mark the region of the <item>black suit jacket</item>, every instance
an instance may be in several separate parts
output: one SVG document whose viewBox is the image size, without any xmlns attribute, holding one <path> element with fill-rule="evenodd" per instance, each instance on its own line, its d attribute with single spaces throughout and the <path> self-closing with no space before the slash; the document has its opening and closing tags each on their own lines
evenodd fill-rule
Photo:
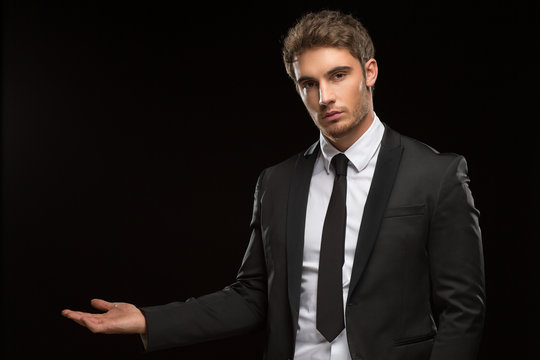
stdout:
<svg viewBox="0 0 540 360">
<path fill-rule="evenodd" d="M 360 229 L 345 314 L 349 347 L 352 358 L 366 360 L 471 360 L 476 358 L 483 326 L 485 301 L 483 258 L 478 215 L 468 185 L 467 167 L 464 157 L 454 154 L 440 154 L 426 145 L 402 135 L 386 127 L 371 187 L 368 196 Z M 142 309 L 147 321 L 147 351 L 189 344 L 241 334 L 265 325 L 267 340 L 264 358 L 271 360 L 292 359 L 297 328 L 302 267 L 305 218 L 309 186 L 319 146 L 317 142 L 305 152 L 263 171 L 256 186 L 250 241 L 235 283 L 218 292 L 195 299 Z"/>
</svg>

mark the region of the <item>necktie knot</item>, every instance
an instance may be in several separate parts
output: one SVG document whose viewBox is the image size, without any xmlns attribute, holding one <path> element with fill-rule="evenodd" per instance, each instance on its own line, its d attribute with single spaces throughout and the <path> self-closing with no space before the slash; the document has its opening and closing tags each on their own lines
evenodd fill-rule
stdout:
<svg viewBox="0 0 540 360">
<path fill-rule="evenodd" d="M 332 158 L 331 163 L 334 168 L 336 175 L 342 176 L 346 176 L 347 175 L 347 171 L 349 159 L 342 153 L 336 155 Z"/>
</svg>

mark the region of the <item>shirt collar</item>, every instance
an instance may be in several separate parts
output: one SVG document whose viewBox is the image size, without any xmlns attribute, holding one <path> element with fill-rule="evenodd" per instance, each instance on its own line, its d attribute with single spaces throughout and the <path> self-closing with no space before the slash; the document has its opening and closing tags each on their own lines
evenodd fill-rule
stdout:
<svg viewBox="0 0 540 360">
<path fill-rule="evenodd" d="M 350 161 L 349 164 L 355 171 L 357 173 L 363 170 L 368 164 L 379 148 L 384 132 L 384 126 L 375 113 L 373 122 L 365 133 L 352 145 L 347 149 L 344 153 Z M 329 175 L 330 172 L 330 163 L 332 158 L 341 152 L 328 142 L 328 140 L 320 133 L 320 142 L 321 154 L 324 168 Z"/>
</svg>

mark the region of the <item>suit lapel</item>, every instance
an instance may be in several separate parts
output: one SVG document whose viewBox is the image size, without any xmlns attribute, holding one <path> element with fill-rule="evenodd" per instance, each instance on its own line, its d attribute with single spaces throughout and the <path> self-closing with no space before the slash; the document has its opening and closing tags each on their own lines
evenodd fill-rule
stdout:
<svg viewBox="0 0 540 360">
<path fill-rule="evenodd" d="M 402 149 L 400 135 L 386 126 L 381 146 L 369 193 L 366 202 L 358 238 L 348 297 L 350 297 L 358 283 L 367 264 L 379 232 L 380 225 L 390 197 L 401 159 Z"/>
<path fill-rule="evenodd" d="M 303 257 L 304 237 L 305 223 L 307 204 L 311 179 L 315 162 L 319 149 L 319 143 L 315 142 L 303 155 L 298 156 L 291 182 L 289 193 L 287 212 L 287 266 L 288 288 L 289 301 L 294 327 L 298 322 L 298 316 Z"/>
</svg>

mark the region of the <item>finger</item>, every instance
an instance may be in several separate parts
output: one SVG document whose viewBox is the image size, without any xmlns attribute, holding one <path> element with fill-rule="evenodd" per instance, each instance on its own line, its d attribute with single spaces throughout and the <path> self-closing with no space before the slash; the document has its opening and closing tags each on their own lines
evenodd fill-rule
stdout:
<svg viewBox="0 0 540 360">
<path fill-rule="evenodd" d="M 82 326 L 87 327 L 86 323 L 82 320 L 84 316 L 92 315 L 90 314 L 77 311 L 74 311 L 67 309 L 63 311 L 62 310 L 62 315 L 67 318 L 74 321 L 75 322 Z"/>
<path fill-rule="evenodd" d="M 90 315 L 90 314 L 78 311 L 74 311 L 67 309 L 66 309 L 62 311 L 62 315 L 72 320 L 80 320 L 81 317 L 86 315 Z"/>
<path fill-rule="evenodd" d="M 114 304 L 101 299 L 92 299 L 91 302 L 92 307 L 102 311 L 108 311 L 114 308 Z"/>
</svg>

